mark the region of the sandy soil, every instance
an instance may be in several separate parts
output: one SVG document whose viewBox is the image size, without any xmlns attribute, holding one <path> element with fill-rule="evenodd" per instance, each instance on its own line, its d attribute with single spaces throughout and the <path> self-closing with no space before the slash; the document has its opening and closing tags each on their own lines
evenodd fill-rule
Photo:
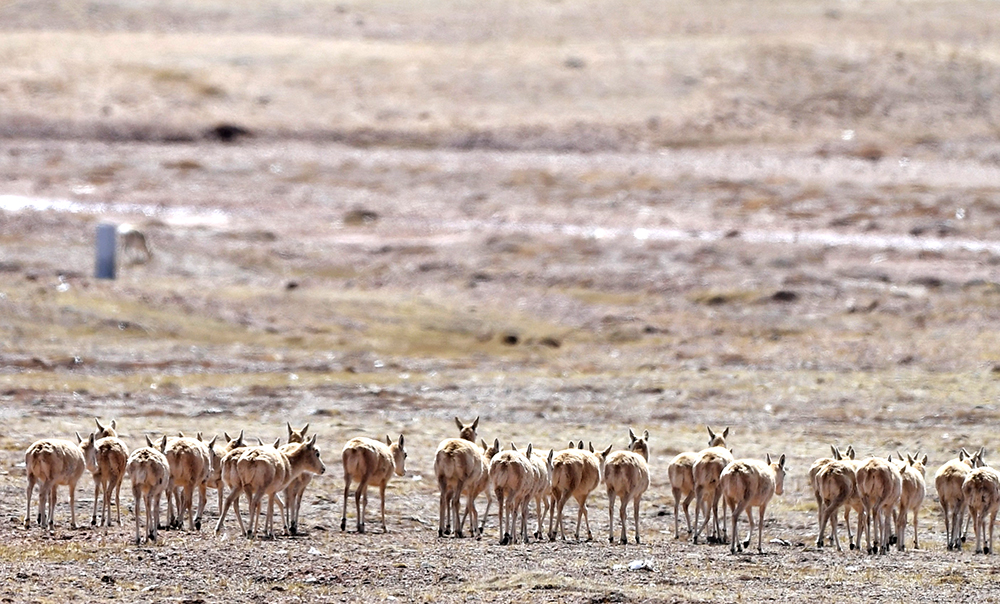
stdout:
<svg viewBox="0 0 1000 604">
<path fill-rule="evenodd" d="M 995 334 L 1000 314 L 1000 161 L 996 2 L 711 3 L 712 11 L 680 3 L 530 2 L 521 3 L 327 2 L 261 3 L 238 14 L 226 3 L 187 0 L 157 7 L 116 0 L 77 9 L 54 2 L 0 5 L 1 98 L 0 215 L 0 601 L 23 602 L 107 599 L 127 601 L 421 601 L 696 602 L 815 599 L 931 602 L 998 599 L 992 557 L 947 551 L 933 484 L 920 514 L 920 548 L 877 557 L 816 547 L 816 507 L 807 484 L 807 467 L 833 445 L 853 444 L 861 454 L 927 453 L 929 477 L 962 447 L 995 450 L 1000 388 Z M 304 535 L 249 542 L 229 519 L 224 533 L 165 531 L 157 544 L 135 547 L 131 492 L 123 494 L 123 527 L 91 528 L 92 481 L 81 479 L 73 530 L 63 489 L 54 533 L 25 527 L 25 448 L 37 438 L 87 435 L 95 418 L 116 418 L 129 445 L 174 432 L 238 433 L 271 441 L 308 421 L 329 468 L 305 493 Z M 594 541 L 500 545 L 493 510 L 483 539 L 438 539 L 433 453 L 440 439 L 454 436 L 454 417 L 481 417 L 481 437 L 557 450 L 577 439 L 623 448 L 629 428 L 651 431 L 651 485 L 641 506 L 642 545 L 609 545 L 607 497 L 601 486 L 589 500 Z M 768 508 L 763 554 L 730 555 L 728 548 L 675 539 L 673 502 L 666 467 L 676 453 L 706 446 L 705 425 L 733 427 L 730 443 L 738 456 L 788 455 L 786 489 Z M 403 435 L 409 452 L 405 475 L 389 483 L 385 535 L 373 492 L 368 534 L 339 530 L 344 496 L 339 448 L 352 436 Z M 94 280 L 93 236 L 98 222 L 133 223 L 147 235 L 154 257 L 143 264 L 123 252 L 116 281 Z M 248 130 L 225 141 L 225 124 Z M 652 569 L 627 570 L 638 559 Z"/>
</svg>

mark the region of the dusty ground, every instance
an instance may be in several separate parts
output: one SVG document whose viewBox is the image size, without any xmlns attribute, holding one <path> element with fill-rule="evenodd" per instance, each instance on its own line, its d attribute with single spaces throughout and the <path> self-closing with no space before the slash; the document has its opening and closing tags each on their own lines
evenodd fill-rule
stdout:
<svg viewBox="0 0 1000 604">
<path fill-rule="evenodd" d="M 1000 293 L 1000 82 L 996 2 L 521 2 L 275 2 L 234 9 L 230 3 L 190 0 L 150 5 L 121 0 L 89 3 L 0 3 L 0 133 L 0 513 L 0 601 L 253 601 L 359 600 L 642 602 L 832 599 L 925 602 L 1000 599 L 992 558 L 948 551 L 932 486 L 920 517 L 921 548 L 877 558 L 813 547 L 815 508 L 804 478 L 808 465 L 832 444 L 852 444 L 863 454 L 926 451 L 930 475 L 962 446 L 997 448 Z M 309 488 L 303 514 L 308 536 L 250 543 L 236 535 L 169 531 L 154 546 L 132 546 L 131 494 L 121 529 L 90 529 L 91 480 L 81 480 L 76 517 L 85 528 L 71 529 L 63 490 L 54 535 L 24 528 L 24 450 L 35 438 L 88 432 L 95 417 L 117 418 L 130 445 L 161 433 L 240 431 L 269 441 L 309 421 L 330 469 Z M 483 540 L 438 540 L 432 458 L 437 441 L 454 435 L 453 417 L 481 416 L 481 436 L 557 449 L 573 438 L 624 447 L 629 427 L 652 432 L 651 485 L 642 505 L 642 545 L 609 546 L 606 496 L 596 491 L 590 505 L 595 542 L 498 546 L 495 515 Z M 765 555 L 730 556 L 727 548 L 677 541 L 666 466 L 675 453 L 705 446 L 705 425 L 730 426 L 737 455 L 788 454 L 791 475 L 767 515 Z M 342 480 L 338 449 L 353 435 L 406 435 L 408 472 L 389 486 L 386 534 L 341 533 Z M 137 223 L 149 237 L 155 256 L 147 265 L 123 262 L 117 281 L 93 280 L 93 230 L 100 221 Z M 655 570 L 630 572 L 623 566 L 648 558 Z M 248 129 L 227 143 L 221 124 Z"/>
</svg>

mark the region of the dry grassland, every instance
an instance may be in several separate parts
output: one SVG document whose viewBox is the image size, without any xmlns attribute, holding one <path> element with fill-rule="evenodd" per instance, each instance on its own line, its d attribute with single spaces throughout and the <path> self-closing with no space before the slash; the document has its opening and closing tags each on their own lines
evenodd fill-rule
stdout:
<svg viewBox="0 0 1000 604">
<path fill-rule="evenodd" d="M 930 475 L 962 446 L 997 450 L 1000 300 L 1000 3 L 983 1 L 802 1 L 608 2 L 595 0 L 258 2 L 109 0 L 89 3 L 0 1 L 0 511 L 0 601 L 29 602 L 111 599 L 149 602 L 279 601 L 707 602 L 827 600 L 996 601 L 993 557 L 947 551 L 933 487 L 921 511 L 921 549 L 875 557 L 815 548 L 815 511 L 805 472 L 832 445 L 853 444 L 861 454 L 928 453 Z M 133 547 L 130 527 L 69 529 L 64 490 L 53 535 L 24 527 L 24 450 L 36 438 L 86 433 L 95 418 L 116 418 L 130 447 L 166 432 L 246 433 L 269 441 L 309 421 L 330 470 L 305 492 L 305 536 L 250 543 L 236 535 L 164 531 L 157 545 Z M 607 498 L 599 488 L 591 498 L 591 527 L 598 541 L 499 546 L 494 506 L 484 540 L 437 540 L 433 450 L 454 432 L 453 417 L 482 417 L 480 435 L 547 449 L 578 439 L 622 448 L 629 428 L 650 430 L 652 484 L 642 506 L 643 546 L 607 545 Z M 736 456 L 788 455 L 786 491 L 768 507 L 764 555 L 731 556 L 726 548 L 675 540 L 667 465 L 674 454 L 706 445 L 705 425 L 732 426 Z M 340 447 L 349 437 L 406 434 L 408 475 L 389 483 L 388 534 L 340 533 Z M 148 236 L 155 256 L 148 264 L 122 264 L 117 281 L 93 280 L 93 228 L 102 220 L 136 223 Z M 91 481 L 85 476 L 78 492 L 78 518 L 89 512 Z M 629 562 L 649 559 L 654 570 L 629 572 Z M 247 130 L 225 142 L 226 125 Z"/>
</svg>

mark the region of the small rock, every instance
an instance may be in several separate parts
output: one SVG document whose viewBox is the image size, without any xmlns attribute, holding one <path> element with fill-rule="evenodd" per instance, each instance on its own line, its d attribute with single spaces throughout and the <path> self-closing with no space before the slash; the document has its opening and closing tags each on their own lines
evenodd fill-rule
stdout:
<svg viewBox="0 0 1000 604">
<path fill-rule="evenodd" d="M 628 567 L 627 567 L 629 571 L 637 571 L 641 570 L 650 571 L 654 571 L 653 560 L 651 559 L 644 560 L 635 560 L 629 563 Z"/>
</svg>

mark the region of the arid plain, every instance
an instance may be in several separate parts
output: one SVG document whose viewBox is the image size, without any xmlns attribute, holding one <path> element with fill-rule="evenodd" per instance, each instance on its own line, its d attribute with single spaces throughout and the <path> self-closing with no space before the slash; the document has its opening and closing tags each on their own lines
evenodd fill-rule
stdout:
<svg viewBox="0 0 1000 604">
<path fill-rule="evenodd" d="M 927 453 L 932 473 L 961 448 L 987 448 L 987 460 L 997 460 L 1000 295 L 1000 3 L 981 1 L 602 1 L 255 1 L 100 2 L 0 2 L 0 601 L 286 602 L 307 601 L 676 602 L 797 601 L 997 601 L 995 557 L 945 550 L 943 523 L 932 484 L 920 515 L 921 549 L 876 556 L 816 548 L 816 507 L 807 484 L 808 466 L 834 444 L 868 454 Z M 302 536 L 248 542 L 228 520 L 226 533 L 165 531 L 155 545 L 135 547 L 131 493 L 123 493 L 123 527 L 91 529 L 92 481 L 85 475 L 77 492 L 78 529 L 71 529 L 63 489 L 54 534 L 26 528 L 24 451 L 34 439 L 88 434 L 95 417 L 117 420 L 130 447 L 166 432 L 245 433 L 270 441 L 308 422 L 329 469 L 306 491 Z M 501 546 L 493 511 L 483 540 L 438 539 L 433 454 L 438 441 L 455 435 L 454 417 L 481 417 L 480 436 L 557 449 L 572 439 L 623 448 L 630 428 L 651 431 L 651 484 L 641 507 L 643 545 L 608 545 L 607 496 L 600 486 L 589 499 L 594 541 Z M 736 456 L 788 455 L 786 490 L 768 507 L 764 554 L 731 555 L 727 548 L 676 540 L 667 464 L 676 453 L 707 445 L 706 425 L 729 427 Z M 340 449 L 347 438 L 406 434 L 407 473 L 389 483 L 386 533 L 339 531 L 343 491 Z M 154 259 L 143 264 L 122 263 L 117 281 L 94 280 L 94 229 L 99 222 L 132 223 L 148 236 Z M 633 560 L 649 560 L 653 570 L 627 571 Z"/>
</svg>

